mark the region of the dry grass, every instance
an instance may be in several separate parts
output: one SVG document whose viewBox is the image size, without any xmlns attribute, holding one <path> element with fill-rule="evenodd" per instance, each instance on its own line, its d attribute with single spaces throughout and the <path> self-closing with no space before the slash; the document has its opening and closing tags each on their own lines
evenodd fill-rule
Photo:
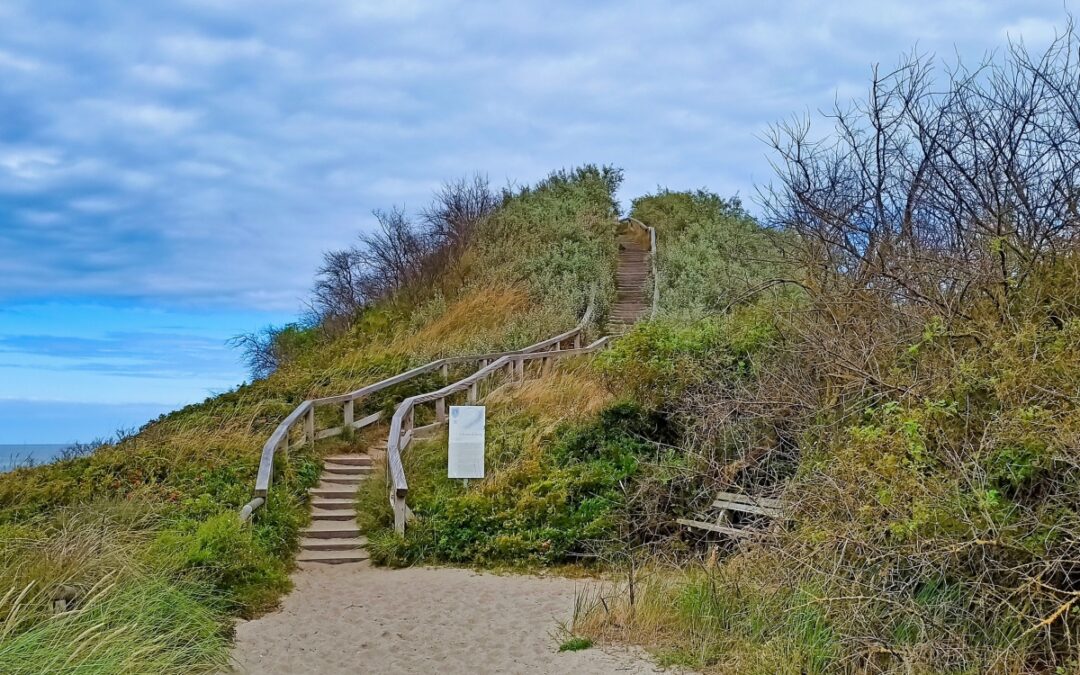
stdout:
<svg viewBox="0 0 1080 675">
<path fill-rule="evenodd" d="M 593 416 L 612 401 L 613 395 L 596 374 L 588 358 L 570 358 L 556 363 L 551 372 L 542 378 L 528 380 L 518 385 L 495 392 L 487 400 L 487 404 L 500 411 L 519 411 L 529 413 L 544 421 L 546 426 L 566 422 L 580 421 Z"/>
<path fill-rule="evenodd" d="M 517 286 L 487 287 L 468 291 L 446 307 L 445 311 L 418 330 L 397 336 L 393 347 L 402 353 L 429 354 L 453 354 L 471 351 L 476 344 L 486 345 L 497 344 L 507 331 L 508 324 L 513 324 L 514 318 L 529 314 L 531 309 L 528 296 L 524 289 Z"/>
</svg>

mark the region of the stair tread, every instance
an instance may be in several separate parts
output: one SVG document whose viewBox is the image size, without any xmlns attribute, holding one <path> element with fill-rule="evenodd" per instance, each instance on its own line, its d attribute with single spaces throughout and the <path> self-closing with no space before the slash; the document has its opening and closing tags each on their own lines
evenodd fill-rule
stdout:
<svg viewBox="0 0 1080 675">
<path fill-rule="evenodd" d="M 301 539 L 300 546 L 302 550 L 321 550 L 325 551 L 332 550 L 348 550 L 361 548 L 367 545 L 367 538 L 363 536 L 357 536 L 355 537 L 327 538 L 318 538 L 306 537 Z"/>
<path fill-rule="evenodd" d="M 349 486 L 336 486 L 334 487 L 319 487 L 310 489 L 309 494 L 314 497 L 319 497 L 335 499 L 350 499 L 356 496 L 356 489 L 350 489 Z"/>
<path fill-rule="evenodd" d="M 355 504 L 355 499 L 331 498 L 315 497 L 311 502 L 311 506 L 316 509 L 324 509 L 326 510 L 344 508 L 353 508 Z"/>
<path fill-rule="evenodd" d="M 322 509 L 314 508 L 311 513 L 313 521 L 317 520 L 330 521 L 346 521 L 355 519 L 356 515 L 355 509 Z"/>
<path fill-rule="evenodd" d="M 296 561 L 302 563 L 306 562 L 315 563 L 337 563 L 360 562 L 367 560 L 370 556 L 366 551 L 360 550 L 354 551 L 303 551 L 298 555 Z"/>
</svg>

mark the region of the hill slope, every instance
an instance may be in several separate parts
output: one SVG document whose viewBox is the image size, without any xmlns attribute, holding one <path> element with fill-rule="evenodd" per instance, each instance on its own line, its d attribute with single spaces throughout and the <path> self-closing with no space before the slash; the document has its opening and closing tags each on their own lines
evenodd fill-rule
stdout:
<svg viewBox="0 0 1080 675">
<path fill-rule="evenodd" d="M 228 613 L 250 614 L 269 608 L 289 585 L 287 573 L 307 511 L 301 500 L 320 472 L 320 461 L 312 447 L 291 454 L 253 528 L 240 527 L 235 512 L 250 497 L 262 442 L 277 423 L 303 399 L 350 390 L 438 356 L 519 347 L 574 326 L 595 286 L 602 316 L 613 293 L 615 213 L 613 194 L 621 178 L 617 171 L 589 167 L 553 174 L 535 187 L 504 193 L 496 207 L 432 282 L 394 294 L 364 311 L 344 330 L 330 335 L 314 327 L 288 330 L 289 356 L 271 376 L 150 422 L 134 435 L 86 456 L 0 475 L 0 616 L 10 616 L 0 631 L 0 672 L 47 672 L 63 664 L 87 672 L 151 671 L 180 672 L 216 668 L 223 658 Z M 385 406 L 432 381 L 412 382 L 369 405 Z M 73 613 L 52 617 L 50 612 L 57 589 L 72 601 Z"/>
</svg>

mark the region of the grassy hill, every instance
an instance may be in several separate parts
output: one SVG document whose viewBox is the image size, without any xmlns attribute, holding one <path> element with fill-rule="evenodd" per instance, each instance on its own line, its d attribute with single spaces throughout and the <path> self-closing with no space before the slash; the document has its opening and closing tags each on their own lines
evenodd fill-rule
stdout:
<svg viewBox="0 0 1080 675">
<path fill-rule="evenodd" d="M 307 518 L 306 491 L 321 473 L 320 451 L 306 446 L 280 465 L 268 503 L 251 527 L 241 527 L 236 512 L 251 496 L 262 443 L 280 420 L 304 399 L 350 390 L 438 357 L 521 347 L 576 325 L 594 286 L 601 316 L 613 292 L 616 170 L 589 167 L 555 174 L 535 186 L 502 194 L 495 209 L 450 256 L 439 259 L 438 275 L 396 290 L 354 316 L 345 329 L 294 326 L 278 335 L 279 363 L 272 375 L 148 423 L 138 433 L 84 456 L 0 475 L 0 672 L 187 672 L 218 667 L 225 659 L 231 614 L 250 615 L 270 608 L 289 586 L 288 574 L 300 530 Z M 368 405 L 381 408 L 435 383 L 431 378 L 404 385 Z M 54 616 L 52 607 L 58 588 L 72 596 L 74 611 Z"/>
</svg>

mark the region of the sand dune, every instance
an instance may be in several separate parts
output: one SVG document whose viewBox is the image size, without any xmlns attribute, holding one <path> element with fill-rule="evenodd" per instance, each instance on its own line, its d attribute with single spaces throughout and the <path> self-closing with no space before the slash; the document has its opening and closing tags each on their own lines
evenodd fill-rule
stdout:
<svg viewBox="0 0 1080 675">
<path fill-rule="evenodd" d="M 313 566 L 294 575 L 295 588 L 278 612 L 238 625 L 234 659 L 239 673 L 471 673 L 553 673 L 566 674 L 651 673 L 660 671 L 639 651 L 589 649 L 578 652 L 558 653 L 557 622 L 569 619 L 576 587 L 585 582 L 563 578 L 489 574 L 449 568 L 379 569 L 363 563 L 345 566 Z"/>
</svg>

